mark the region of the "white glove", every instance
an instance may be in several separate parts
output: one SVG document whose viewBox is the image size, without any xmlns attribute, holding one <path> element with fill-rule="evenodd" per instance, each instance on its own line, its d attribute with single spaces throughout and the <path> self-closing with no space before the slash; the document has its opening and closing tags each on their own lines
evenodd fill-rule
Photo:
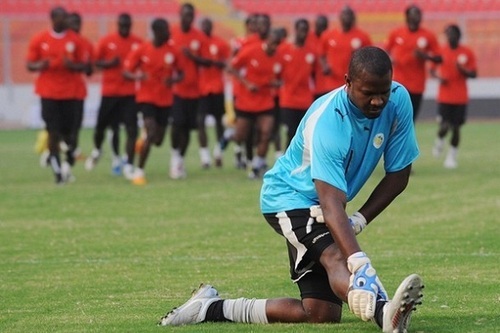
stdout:
<svg viewBox="0 0 500 333">
<path fill-rule="evenodd" d="M 348 269 L 351 273 L 349 284 L 348 297 L 348 304 L 351 311 L 358 317 L 365 321 L 371 320 L 375 314 L 376 303 L 377 299 L 387 299 L 387 294 L 377 275 L 375 270 L 372 266 L 370 260 L 364 252 L 358 252 L 351 255 L 347 260 Z"/>
<path fill-rule="evenodd" d="M 365 218 L 361 213 L 357 212 L 351 216 L 349 217 L 349 221 L 356 235 L 357 235 L 366 227 L 367 223 L 366 219 Z M 310 216 L 314 218 L 319 223 L 323 223 L 325 222 L 322 210 L 320 206 L 321 205 L 315 205 L 310 207 Z"/>
</svg>

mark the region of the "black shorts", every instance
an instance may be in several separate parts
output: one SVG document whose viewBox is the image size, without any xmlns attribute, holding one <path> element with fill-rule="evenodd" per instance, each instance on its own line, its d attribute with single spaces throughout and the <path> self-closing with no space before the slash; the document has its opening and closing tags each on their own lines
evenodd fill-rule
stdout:
<svg viewBox="0 0 500 333">
<path fill-rule="evenodd" d="M 165 127 L 167 126 L 170 118 L 171 107 L 160 107 L 152 104 L 146 103 L 140 103 L 139 108 L 143 115 L 143 118 L 154 118 L 158 125 Z"/>
<path fill-rule="evenodd" d="M 122 123 L 127 126 L 137 126 L 137 105 L 135 101 L 135 97 L 133 95 L 129 96 L 103 96 L 101 100 L 101 104 L 99 109 L 97 121 L 97 126 L 102 128 L 109 127 L 117 128 L 121 122 Z"/>
<path fill-rule="evenodd" d="M 460 126 L 465 123 L 467 114 L 466 111 L 467 108 L 465 104 L 457 105 L 448 104 L 442 103 L 438 103 L 438 113 L 441 118 L 441 123 L 447 123 L 454 126 Z"/>
<path fill-rule="evenodd" d="M 52 132 L 58 132 L 64 135 L 68 135 L 73 132 L 75 128 L 77 128 L 80 104 L 79 104 L 78 100 L 58 100 L 42 98 L 41 101 L 41 112 L 43 121 L 45 122 L 47 131 Z"/>
<path fill-rule="evenodd" d="M 79 130 L 82 126 L 84 115 L 84 101 L 82 98 L 81 100 L 77 100 L 77 105 L 76 118 L 75 122 L 76 130 Z"/>
<path fill-rule="evenodd" d="M 319 261 L 322 252 L 329 246 L 334 243 L 333 239 L 325 223 L 318 223 L 310 217 L 310 209 L 297 209 L 285 212 L 269 214 L 264 214 L 265 219 L 275 231 L 286 239 L 289 257 L 291 279 L 298 284 L 302 298 L 313 298 L 327 301 L 341 305 L 343 301 L 333 293 L 330 286 L 327 273 Z"/>
<path fill-rule="evenodd" d="M 200 116 L 204 117 L 207 115 L 211 115 L 220 120 L 225 113 L 225 97 L 223 93 L 218 94 L 211 94 L 204 96 L 199 99 L 199 110 Z"/>
<path fill-rule="evenodd" d="M 418 117 L 420 110 L 420 106 L 422 101 L 423 95 L 422 93 L 413 93 L 409 92 L 409 94 L 412 106 L 413 112 L 413 119 L 415 122 Z"/>
<path fill-rule="evenodd" d="M 191 129 L 197 129 L 198 121 L 197 115 L 198 113 L 198 106 L 199 98 L 191 99 L 182 98 L 174 94 L 174 100 L 172 108 L 172 124 L 173 126 Z"/>
<path fill-rule="evenodd" d="M 275 110 L 273 109 L 257 112 L 249 112 L 235 109 L 235 114 L 237 118 L 243 118 L 248 119 L 253 121 L 257 120 L 258 117 L 263 116 L 270 116 L 274 117 L 275 114 Z"/>
</svg>

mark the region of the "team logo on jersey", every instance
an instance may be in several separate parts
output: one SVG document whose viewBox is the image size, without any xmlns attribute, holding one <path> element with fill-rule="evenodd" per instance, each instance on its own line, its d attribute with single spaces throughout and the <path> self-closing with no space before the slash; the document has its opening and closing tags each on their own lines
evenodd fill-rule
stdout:
<svg viewBox="0 0 500 333">
<path fill-rule="evenodd" d="M 292 56 L 289 54 L 285 54 L 283 57 L 283 58 L 286 62 L 290 62 L 292 60 Z"/>
<path fill-rule="evenodd" d="M 307 53 L 305 57 L 305 60 L 307 64 L 312 64 L 314 62 L 315 58 L 314 54 L 310 53 Z"/>
<path fill-rule="evenodd" d="M 282 67 L 280 63 L 275 63 L 273 67 L 273 73 L 275 74 L 279 74 L 281 71 Z"/>
<path fill-rule="evenodd" d="M 359 38 L 353 38 L 351 41 L 351 48 L 356 50 L 357 49 L 361 47 L 362 43 L 361 39 Z"/>
<path fill-rule="evenodd" d="M 75 50 L 75 44 L 72 42 L 67 42 L 65 45 L 65 50 L 69 53 L 73 53 Z"/>
<path fill-rule="evenodd" d="M 383 133 L 380 133 L 376 134 L 373 140 L 373 146 L 377 149 L 379 149 L 382 145 L 384 141 L 384 135 Z"/>
<path fill-rule="evenodd" d="M 117 46 L 115 43 L 112 42 L 108 44 L 108 48 L 112 50 L 116 50 Z"/>
<path fill-rule="evenodd" d="M 421 37 L 417 39 L 417 46 L 422 49 L 427 47 L 428 43 L 427 39 L 425 37 Z"/>
<path fill-rule="evenodd" d="M 46 43 L 42 43 L 41 46 L 42 49 L 46 51 L 49 49 L 49 45 Z"/>
<path fill-rule="evenodd" d="M 257 66 L 258 68 L 259 64 L 258 60 L 255 59 L 251 59 L 250 63 L 252 67 L 256 68 Z"/>
<path fill-rule="evenodd" d="M 467 63 L 468 59 L 467 55 L 462 53 L 458 55 L 457 60 L 458 64 L 463 65 L 465 65 Z"/>
<path fill-rule="evenodd" d="M 192 40 L 190 43 L 190 49 L 194 51 L 198 51 L 200 48 L 200 42 L 197 40 Z"/>
<path fill-rule="evenodd" d="M 135 50 L 139 47 L 139 43 L 133 43 L 131 46 L 131 50 Z"/>
<path fill-rule="evenodd" d="M 338 44 L 337 43 L 334 39 L 329 39 L 328 42 L 329 46 L 334 47 Z"/>
<path fill-rule="evenodd" d="M 395 43 L 399 45 L 403 45 L 404 43 L 404 39 L 402 37 L 398 37 L 395 39 Z"/>
<path fill-rule="evenodd" d="M 217 55 L 219 50 L 218 51 L 218 46 L 214 44 L 211 44 L 209 47 L 209 53 L 214 56 Z"/>
<path fill-rule="evenodd" d="M 145 63 L 149 63 L 150 60 L 148 56 L 142 56 L 141 59 L 142 62 Z"/>
<path fill-rule="evenodd" d="M 164 55 L 164 62 L 169 65 L 171 65 L 174 61 L 174 55 L 171 53 L 169 52 Z"/>
</svg>

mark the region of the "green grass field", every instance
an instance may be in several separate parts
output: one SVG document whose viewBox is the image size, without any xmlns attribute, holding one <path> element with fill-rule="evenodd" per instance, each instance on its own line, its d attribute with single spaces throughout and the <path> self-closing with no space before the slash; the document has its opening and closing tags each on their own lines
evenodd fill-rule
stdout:
<svg viewBox="0 0 500 333">
<path fill-rule="evenodd" d="M 157 319 L 173 307 L 183 303 L 201 282 L 214 284 L 223 298 L 298 296 L 297 287 L 289 280 L 287 255 L 283 239 L 273 232 L 260 214 L 258 202 L 260 182 L 248 180 L 243 172 L 232 166 L 232 147 L 227 151 L 224 169 L 201 170 L 199 163 L 196 141 L 192 141 L 187 161 L 188 179 L 177 181 L 168 179 L 168 144 L 153 150 L 146 170 L 149 184 L 136 188 L 123 179 L 111 175 L 109 148 L 95 170 L 86 173 L 81 162 L 75 168 L 76 183 L 55 187 L 50 170 L 40 168 L 33 147 L 37 132 L 30 130 L 0 131 L 0 332 L 342 332 L 380 332 L 373 324 L 361 322 L 344 307 L 343 323 L 339 325 L 279 324 L 268 325 L 212 324 L 173 328 L 156 327 Z M 457 170 L 447 170 L 430 153 L 436 127 L 435 123 L 418 123 L 417 128 L 421 152 L 408 188 L 384 213 L 358 237 L 362 247 L 369 255 L 388 292 L 392 294 L 402 279 L 412 272 L 420 273 L 426 285 L 424 303 L 413 317 L 411 331 L 423 333 L 500 332 L 500 152 L 498 148 L 500 123 L 471 123 L 464 126 Z M 348 207 L 349 213 L 359 208 L 382 175 L 382 170 L 378 168 L 366 187 Z M 91 130 L 84 130 L 81 139 L 82 149 L 88 154 L 91 146 Z"/>
</svg>

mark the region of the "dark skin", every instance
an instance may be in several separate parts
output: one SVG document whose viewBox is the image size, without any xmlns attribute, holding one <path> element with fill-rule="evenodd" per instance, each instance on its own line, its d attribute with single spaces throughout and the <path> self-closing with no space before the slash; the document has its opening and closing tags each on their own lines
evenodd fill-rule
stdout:
<svg viewBox="0 0 500 333">
<path fill-rule="evenodd" d="M 63 33 L 67 28 L 66 20 L 68 13 L 63 7 L 57 7 L 51 10 L 50 17 L 52 26 L 52 30 L 57 33 Z M 49 68 L 50 63 L 49 59 L 42 59 L 37 61 L 31 61 L 27 63 L 27 69 L 33 72 L 42 71 Z"/>
<path fill-rule="evenodd" d="M 144 117 L 144 125 L 147 135 L 140 152 L 139 157 L 139 168 L 144 169 L 152 145 L 161 146 L 165 136 L 166 126 L 160 126 L 154 117 Z M 165 20 L 157 19 L 153 24 L 152 28 L 153 32 L 153 45 L 158 48 L 167 43 L 170 37 L 170 32 L 168 24 Z M 124 71 L 124 75 L 127 79 L 134 80 L 143 80 L 147 79 L 147 75 L 142 72 L 134 72 Z M 164 84 L 170 87 L 175 83 L 183 79 L 183 73 L 178 72 L 176 76 L 165 78 Z"/>
<path fill-rule="evenodd" d="M 349 223 L 345 209 L 347 204 L 347 199 L 344 192 L 322 181 L 315 180 L 315 185 L 326 223 L 334 239 L 335 243 L 326 248 L 320 258 L 320 262 L 327 271 L 331 288 L 339 298 L 346 302 L 350 274 L 346 265 L 346 258 L 352 254 L 362 250 Z M 301 300 L 289 298 L 269 299 L 266 306 L 266 314 L 270 322 L 306 322 L 315 323 L 340 322 L 342 308 L 332 303 L 321 300 L 310 298 Z M 364 71 L 354 78 L 346 76 L 346 87 L 349 98 L 361 111 L 367 118 L 378 118 L 389 99 L 392 76 L 391 71 L 382 77 Z M 400 171 L 386 174 L 373 191 L 368 199 L 359 211 L 364 215 L 369 223 L 384 210 L 406 187 L 408 183 L 411 165 Z"/>
<path fill-rule="evenodd" d="M 413 6 L 408 9 L 406 17 L 406 23 L 409 30 L 413 32 L 417 31 L 420 27 L 422 19 L 422 13 L 419 7 Z M 419 48 L 414 49 L 414 56 L 424 61 L 428 60 L 435 63 L 443 62 L 441 56 L 435 55 L 430 54 Z"/>
<path fill-rule="evenodd" d="M 181 6 L 180 15 L 180 22 L 181 30 L 186 33 L 190 31 L 193 23 L 195 14 L 193 8 L 189 6 Z M 195 54 L 187 47 L 183 47 L 182 50 L 183 54 L 188 58 L 193 61 L 198 65 L 205 66 L 212 66 L 212 61 L 199 56 Z"/>
</svg>

